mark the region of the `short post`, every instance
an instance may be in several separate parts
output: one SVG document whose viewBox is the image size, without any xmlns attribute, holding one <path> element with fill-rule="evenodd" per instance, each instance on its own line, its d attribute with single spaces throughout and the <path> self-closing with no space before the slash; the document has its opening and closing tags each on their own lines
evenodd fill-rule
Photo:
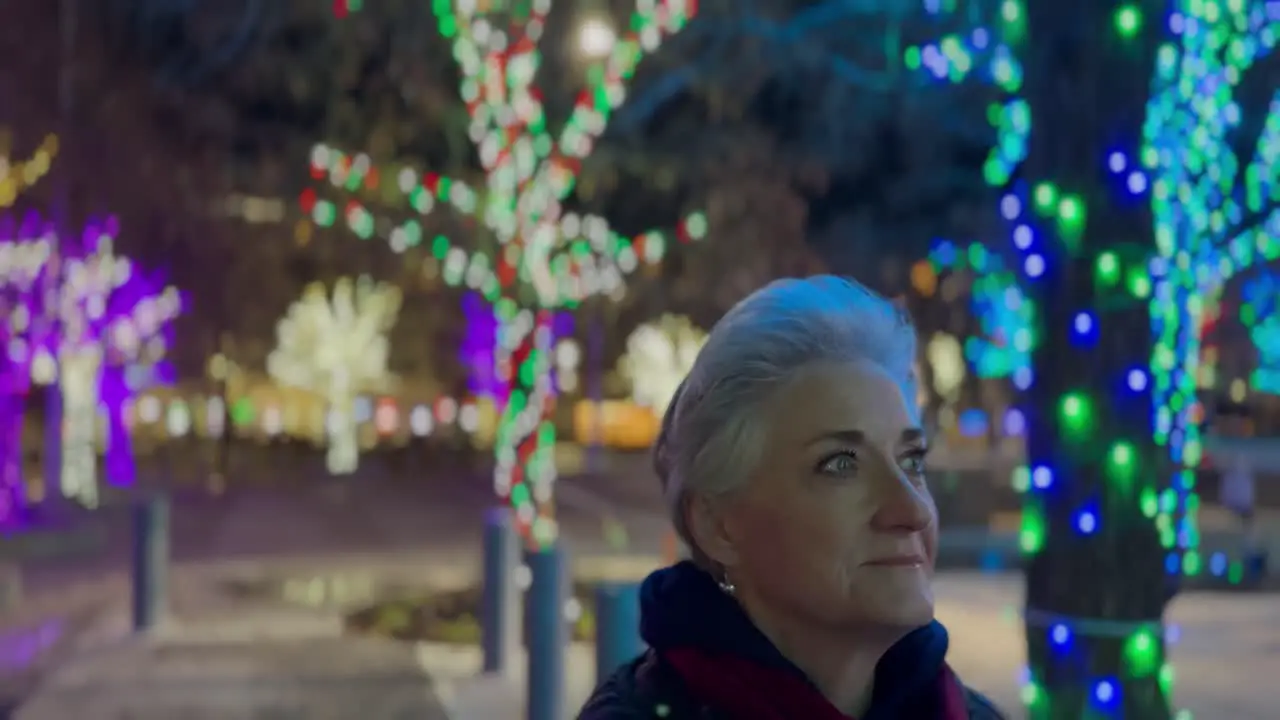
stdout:
<svg viewBox="0 0 1280 720">
<path fill-rule="evenodd" d="M 527 702 L 525 720 L 563 720 L 568 716 L 566 697 L 566 654 L 570 639 L 565 611 L 568 594 L 568 578 L 565 555 L 561 547 L 558 544 L 526 553 L 526 561 L 531 573 L 531 583 L 527 596 L 528 647 Z"/>
<path fill-rule="evenodd" d="M 8 612 L 16 609 L 22 604 L 22 576 L 20 567 L 15 563 L 6 562 L 0 565 L 0 612 Z"/>
<path fill-rule="evenodd" d="M 133 509 L 133 565 L 132 569 L 133 593 L 133 627 L 136 632 L 145 632 L 156 628 L 167 608 L 167 578 L 169 558 L 169 504 L 165 498 L 157 496 L 139 502 Z"/>
<path fill-rule="evenodd" d="M 638 657 L 643 651 L 643 644 L 639 632 L 640 615 L 639 584 L 635 582 L 602 583 L 596 590 L 596 662 L 597 684 L 605 680 L 619 668 Z"/>
<path fill-rule="evenodd" d="M 481 618 L 481 641 L 483 653 L 483 670 L 487 673 L 508 673 L 512 668 L 512 656 L 519 639 L 520 591 L 515 576 L 519 563 L 519 539 L 511 509 L 497 506 L 486 513 L 484 522 L 483 545 L 483 576 Z"/>
</svg>

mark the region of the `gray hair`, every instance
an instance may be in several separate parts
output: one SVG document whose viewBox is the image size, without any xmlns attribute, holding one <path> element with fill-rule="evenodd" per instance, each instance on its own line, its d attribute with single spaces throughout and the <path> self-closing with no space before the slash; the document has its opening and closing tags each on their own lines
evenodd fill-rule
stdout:
<svg viewBox="0 0 1280 720">
<path fill-rule="evenodd" d="M 718 498 L 731 493 L 746 484 L 766 447 L 767 418 L 762 411 L 765 402 L 800 371 L 811 364 L 830 361 L 869 361 L 902 382 L 915 402 L 916 333 L 903 309 L 853 280 L 825 275 L 803 279 L 775 280 L 739 302 L 714 326 L 690 371 L 668 406 L 654 450 L 654 463 L 676 531 L 698 563 L 711 570 L 709 560 L 700 552 L 690 532 L 683 506 L 692 492 Z"/>
</svg>

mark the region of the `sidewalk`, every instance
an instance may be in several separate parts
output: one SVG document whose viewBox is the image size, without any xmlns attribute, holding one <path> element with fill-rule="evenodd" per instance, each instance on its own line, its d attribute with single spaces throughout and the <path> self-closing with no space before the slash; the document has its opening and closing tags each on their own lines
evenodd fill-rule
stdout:
<svg viewBox="0 0 1280 720">
<path fill-rule="evenodd" d="M 360 717 L 394 719 L 445 720 L 449 718 L 434 691 L 430 680 L 416 661 L 412 647 L 400 643 L 328 635 L 318 631 L 312 636 L 245 643 L 219 642 L 202 643 L 183 639 L 129 639 L 79 660 L 51 678 L 32 701 L 22 706 L 15 716 L 20 720 L 124 720 L 297 718 L 301 720 L 349 720 Z"/>
<path fill-rule="evenodd" d="M 64 636 L 62 656 L 14 717 L 24 720 L 200 720 L 313 719 L 365 717 L 392 720 L 513 720 L 523 716 L 523 660 L 507 678 L 479 676 L 481 653 L 476 647 L 425 643 L 411 644 L 342 635 L 342 607 L 321 602 L 310 608 L 279 601 L 247 601 L 216 590 L 235 578 L 321 571 L 333 578 L 346 573 L 380 582 L 410 579 L 443 587 L 468 582 L 474 573 L 459 565 L 428 570 L 404 557 L 349 557 L 340 562 L 311 560 L 178 568 L 174 574 L 173 621 L 148 637 L 130 636 L 123 587 L 118 582 L 99 586 L 98 611 L 84 629 Z M 1280 605 L 1267 595 L 1200 595 L 1176 599 L 1170 616 L 1178 626 L 1173 655 L 1178 674 L 1176 700 L 1199 717 L 1238 720 L 1272 720 L 1280 703 L 1280 686 L 1267 680 L 1280 677 Z M 938 614 L 952 632 L 951 662 L 966 682 L 987 693 L 1015 717 L 1019 717 L 1017 680 L 1024 648 L 1017 610 L 1022 588 L 1017 577 L 948 572 L 937 579 Z M 592 646 L 578 643 L 568 650 L 566 695 L 570 711 L 579 707 L 595 683 Z M 634 577 L 656 563 L 656 558 L 633 557 L 624 559 L 589 558 L 577 564 L 576 572 L 596 577 L 605 572 Z M 0 658 L 8 652 L 0 639 Z"/>
<path fill-rule="evenodd" d="M 1280 604 L 1267 596 L 1199 595 L 1177 599 L 1171 612 L 1177 638 L 1171 654 L 1178 679 L 1174 689 L 1177 707 L 1207 720 L 1275 720 L 1280 701 L 1280 650 Z M 1023 629 L 1016 606 L 1021 600 L 1021 584 L 1018 578 L 957 573 L 940 576 L 936 582 L 938 617 L 951 631 L 950 663 L 965 682 L 991 697 L 1013 720 L 1024 717 L 1019 695 L 1019 680 L 1025 660 Z M 492 720 L 524 717 L 523 667 L 507 679 L 463 674 L 479 669 L 479 651 L 469 648 L 447 661 L 438 658 L 431 667 L 443 700 L 453 710 L 451 720 Z M 578 644 L 569 651 L 567 693 L 570 712 L 581 706 L 594 685 L 592 647 Z"/>
<path fill-rule="evenodd" d="M 41 614 L 56 618 L 26 632 L 28 653 L 15 668 L 5 663 L 4 634 L 0 634 L 0 680 L 9 682 L 11 698 L 30 695 L 13 716 L 22 720 L 130 720 L 295 718 L 349 720 L 354 717 L 425 720 L 449 720 L 440 696 L 479 671 L 479 653 L 472 648 L 434 647 L 343 634 L 346 611 L 373 600 L 381 587 L 454 588 L 473 582 L 479 569 L 468 554 L 426 565 L 418 554 L 309 557 L 179 566 L 172 571 L 169 622 L 142 638 L 130 633 L 127 588 L 122 577 L 92 584 L 56 603 L 57 597 L 28 608 L 29 618 L 8 618 L 15 623 Z M 325 597 L 321 591 L 310 604 L 278 597 L 248 599 L 229 590 L 233 583 L 291 580 L 320 589 L 342 583 L 350 591 L 345 598 Z M 639 576 L 658 564 L 655 557 L 594 555 L 574 561 L 576 576 Z M 73 630 L 58 615 L 75 611 L 87 618 Z M 57 637 L 57 654 L 39 645 L 41 637 Z"/>
</svg>

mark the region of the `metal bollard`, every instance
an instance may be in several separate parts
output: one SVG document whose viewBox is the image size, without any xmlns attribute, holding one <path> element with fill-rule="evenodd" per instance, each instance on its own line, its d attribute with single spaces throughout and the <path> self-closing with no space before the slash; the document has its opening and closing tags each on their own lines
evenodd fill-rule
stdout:
<svg viewBox="0 0 1280 720">
<path fill-rule="evenodd" d="M 527 595 L 528 645 L 527 703 L 525 720 L 563 720 L 567 716 L 566 685 L 566 655 L 570 640 L 569 627 L 565 613 L 568 590 L 568 576 L 564 552 L 558 544 L 551 547 L 526 553 L 526 562 L 530 569 L 532 581 Z"/>
<path fill-rule="evenodd" d="M 163 497 L 155 497 L 138 503 L 133 509 L 133 564 L 132 568 L 133 600 L 133 627 L 136 632 L 144 632 L 155 629 L 162 620 L 167 609 L 169 549 L 169 504 Z"/>
<path fill-rule="evenodd" d="M 485 515 L 483 541 L 483 577 L 481 619 L 481 641 L 483 653 L 483 670 L 487 673 L 508 673 L 512 668 L 512 658 L 519 637 L 520 603 L 520 590 L 515 577 L 519 564 L 519 539 L 511 509 L 503 507 L 490 509 Z"/>
<path fill-rule="evenodd" d="M 605 680 L 619 668 L 638 657 L 643 651 L 644 646 L 639 633 L 640 613 L 639 584 L 634 582 L 604 583 L 596 589 L 596 662 L 597 684 Z"/>
<path fill-rule="evenodd" d="M 20 567 L 13 563 L 0 564 L 0 612 L 9 612 L 15 610 L 21 606 L 23 593 L 22 588 L 22 576 Z"/>
</svg>

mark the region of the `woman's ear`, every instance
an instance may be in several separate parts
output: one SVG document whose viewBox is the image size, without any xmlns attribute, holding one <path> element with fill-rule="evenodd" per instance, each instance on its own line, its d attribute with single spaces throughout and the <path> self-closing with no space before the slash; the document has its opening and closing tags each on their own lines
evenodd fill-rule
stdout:
<svg viewBox="0 0 1280 720">
<path fill-rule="evenodd" d="M 712 499 L 700 493 L 691 493 L 685 498 L 682 509 L 686 523 L 698 551 L 722 567 L 730 568 L 737 564 L 738 555 L 726 513 L 729 509 L 725 502 Z"/>
</svg>

